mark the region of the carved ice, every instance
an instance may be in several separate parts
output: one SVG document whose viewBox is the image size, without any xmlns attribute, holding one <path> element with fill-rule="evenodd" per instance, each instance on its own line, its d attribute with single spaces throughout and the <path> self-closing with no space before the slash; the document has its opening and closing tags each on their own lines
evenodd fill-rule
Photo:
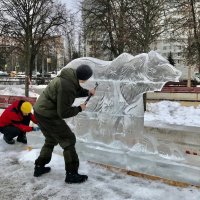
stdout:
<svg viewBox="0 0 200 200">
<path fill-rule="evenodd" d="M 85 111 L 70 119 L 73 130 L 77 137 L 78 143 L 76 146 L 79 156 L 86 159 L 135 171 L 163 177 L 169 179 L 187 182 L 194 185 L 199 185 L 199 177 L 195 175 L 199 173 L 199 169 L 187 164 L 190 160 L 187 161 L 179 150 L 177 145 L 169 141 L 162 141 L 158 140 L 152 135 L 150 135 L 144 131 L 144 121 L 143 94 L 148 91 L 159 91 L 167 81 L 178 81 L 181 73 L 168 63 L 169 62 L 152 50 L 147 54 L 142 54 L 135 56 L 125 53 L 122 54 L 113 61 L 104 61 L 88 57 L 76 59 L 69 63 L 66 67 L 70 67 L 75 68 L 81 64 L 88 64 L 93 69 L 94 74 L 84 87 L 93 88 L 96 82 L 100 83 L 95 96 L 91 98 Z M 78 104 L 86 99 L 81 99 L 74 104 Z"/>
<path fill-rule="evenodd" d="M 174 68 L 169 62 L 154 51 L 133 56 L 127 53 L 122 54 L 112 61 L 105 61 L 89 57 L 78 58 L 70 62 L 65 68 L 76 68 L 81 64 L 88 64 L 93 70 L 94 74 L 84 86 L 90 88 L 94 87 L 96 81 L 99 85 L 95 96 L 90 99 L 86 110 L 71 120 L 73 125 L 73 129 L 79 141 L 84 141 L 84 147 L 86 146 L 90 149 L 96 149 L 107 152 L 133 152 L 139 145 L 141 148 L 141 152 L 149 152 L 153 153 L 158 152 L 152 140 L 143 134 L 144 132 L 144 118 L 143 93 L 150 91 L 159 91 L 167 81 L 177 81 L 181 75 L 181 72 Z M 82 99 L 75 102 L 77 105 L 85 100 Z"/>
<path fill-rule="evenodd" d="M 76 68 L 81 64 L 87 64 L 92 68 L 94 73 L 92 77 L 84 86 L 90 88 L 94 87 L 96 81 L 99 85 L 95 96 L 90 99 L 87 109 L 73 119 L 74 131 L 79 140 L 83 141 L 94 148 L 114 149 L 118 149 L 121 151 L 129 151 L 133 146 L 139 142 L 141 143 L 141 135 L 143 134 L 144 124 L 143 93 L 150 91 L 159 91 L 167 81 L 178 81 L 181 74 L 180 71 L 176 70 L 169 62 L 154 51 L 150 51 L 152 52 L 140 54 L 136 56 L 133 56 L 127 53 L 122 54 L 112 61 L 103 61 L 95 58 L 87 57 L 79 58 L 72 61 L 65 67 Z M 151 150 L 153 151 L 153 146 Z"/>
</svg>

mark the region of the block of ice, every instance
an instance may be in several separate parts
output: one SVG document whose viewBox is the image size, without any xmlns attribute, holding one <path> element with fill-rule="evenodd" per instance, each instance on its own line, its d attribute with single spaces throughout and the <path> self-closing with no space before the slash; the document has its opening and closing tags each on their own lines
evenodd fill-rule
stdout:
<svg viewBox="0 0 200 200">
<path fill-rule="evenodd" d="M 144 128 L 144 120 L 143 93 L 150 91 L 159 91 L 167 81 L 177 81 L 181 75 L 181 72 L 176 69 L 164 58 L 154 51 L 150 51 L 149 53 L 143 53 L 136 56 L 133 56 L 127 53 L 122 54 L 112 61 L 105 61 L 89 57 L 84 57 L 73 60 L 64 67 L 76 68 L 81 64 L 88 64 L 93 70 L 94 73 L 84 87 L 93 88 L 96 82 L 100 83 L 96 93 L 96 96 L 92 97 L 88 104 L 87 109 L 72 120 L 74 125 L 74 131 L 78 138 L 78 139 L 90 144 L 95 144 L 94 147 L 103 146 L 115 148 L 119 148 L 122 150 L 126 150 L 126 148 L 130 148 L 137 143 Z M 83 98 L 81 101 L 84 102 Z M 75 103 L 80 103 L 80 101 Z"/>
<path fill-rule="evenodd" d="M 144 132 L 144 122 L 143 93 L 150 91 L 159 91 L 167 81 L 178 81 L 181 73 L 168 63 L 168 61 L 152 50 L 151 52 L 141 54 L 134 56 L 124 53 L 112 61 L 104 61 L 88 57 L 75 59 L 65 67 L 77 68 L 80 64 L 88 64 L 93 69 L 94 73 L 93 77 L 88 81 L 85 87 L 91 88 L 95 86 L 95 82 L 99 83 L 96 95 L 90 99 L 86 110 L 70 120 L 75 134 L 78 140 L 77 150 L 80 156 L 85 159 L 132 170 L 137 172 L 149 174 L 166 178 L 190 183 L 195 185 L 199 185 L 199 177 L 195 175 L 199 173 L 199 168 L 191 167 L 191 164 L 187 166 L 184 161 L 184 155 L 179 151 L 178 146 L 168 141 L 162 142 Z M 74 103 L 78 105 L 86 99 L 82 99 Z M 187 177 L 184 173 L 187 172 Z"/>
</svg>

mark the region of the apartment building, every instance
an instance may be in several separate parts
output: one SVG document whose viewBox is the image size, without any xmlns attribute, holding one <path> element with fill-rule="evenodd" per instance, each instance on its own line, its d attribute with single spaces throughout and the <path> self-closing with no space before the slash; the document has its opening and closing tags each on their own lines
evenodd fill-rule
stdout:
<svg viewBox="0 0 200 200">
<path fill-rule="evenodd" d="M 184 53 L 186 46 L 187 39 L 186 38 L 182 38 L 182 41 L 173 41 L 175 40 L 170 41 L 170 39 L 163 38 L 159 38 L 157 41 L 152 44 L 151 45 L 151 49 L 156 51 L 157 52 L 165 58 L 168 59 L 168 57 L 171 51 L 171 53 L 172 57 L 175 63 L 175 67 L 182 72 L 181 79 L 188 79 L 188 76 L 191 74 L 193 80 L 195 77 L 195 73 L 197 73 L 197 70 L 195 66 L 188 66 L 185 58 Z"/>
</svg>

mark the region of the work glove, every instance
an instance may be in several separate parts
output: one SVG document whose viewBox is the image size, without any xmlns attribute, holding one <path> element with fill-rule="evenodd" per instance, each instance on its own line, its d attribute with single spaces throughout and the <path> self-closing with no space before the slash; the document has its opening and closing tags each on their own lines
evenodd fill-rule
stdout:
<svg viewBox="0 0 200 200">
<path fill-rule="evenodd" d="M 40 128 L 38 127 L 33 127 L 33 129 L 31 130 L 36 131 L 40 131 Z"/>
</svg>

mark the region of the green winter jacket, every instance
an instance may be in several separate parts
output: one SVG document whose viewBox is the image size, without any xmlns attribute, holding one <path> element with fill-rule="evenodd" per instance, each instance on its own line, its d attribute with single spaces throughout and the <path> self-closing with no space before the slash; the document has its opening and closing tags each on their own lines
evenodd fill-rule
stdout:
<svg viewBox="0 0 200 200">
<path fill-rule="evenodd" d="M 76 115 L 80 112 L 81 112 L 81 108 L 80 106 L 76 107 L 71 105 L 74 103 L 75 98 L 88 96 L 88 90 L 81 87 L 77 78 L 75 70 L 70 68 L 66 68 L 61 71 L 61 74 L 54 78 L 48 85 L 43 92 L 39 97 L 34 106 L 34 111 L 39 114 L 46 117 L 55 119 L 62 118 L 67 118 L 72 117 Z"/>
</svg>

